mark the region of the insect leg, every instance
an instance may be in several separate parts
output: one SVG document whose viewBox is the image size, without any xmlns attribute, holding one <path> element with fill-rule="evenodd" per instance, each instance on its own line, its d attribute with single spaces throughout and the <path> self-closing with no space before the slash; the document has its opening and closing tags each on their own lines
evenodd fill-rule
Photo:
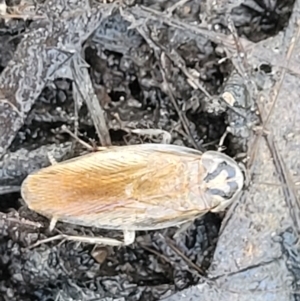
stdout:
<svg viewBox="0 0 300 301">
<path fill-rule="evenodd" d="M 64 125 L 62 127 L 62 131 L 68 134 L 82 145 L 88 150 L 90 151 L 94 151 L 96 150 L 98 151 L 105 150 L 108 148 L 106 147 L 96 147 L 96 148 L 90 145 L 81 139 L 73 133 Z"/>
<path fill-rule="evenodd" d="M 49 227 L 49 231 L 52 232 L 55 227 L 58 220 L 58 218 L 53 216 L 51 219 Z"/>
<path fill-rule="evenodd" d="M 124 230 L 123 232 L 124 236 L 124 243 L 122 243 L 126 246 L 131 244 L 134 243 L 135 239 L 135 231 Z"/>
<path fill-rule="evenodd" d="M 162 140 L 158 143 L 166 144 L 170 144 L 172 139 L 172 137 L 170 133 L 164 130 L 160 129 L 150 129 L 152 128 L 146 129 L 130 129 L 123 125 L 124 123 L 120 118 L 119 114 L 115 112 L 114 116 L 119 123 L 121 128 L 125 131 L 130 134 L 135 134 L 141 136 L 147 136 L 152 139 L 157 138 L 155 139 Z"/>
<path fill-rule="evenodd" d="M 148 136 L 152 138 L 161 136 L 162 138 L 161 144 L 170 144 L 172 138 L 170 133 L 164 130 L 158 129 L 133 129 L 128 131 L 135 134 L 140 135 Z"/>
<path fill-rule="evenodd" d="M 182 233 L 186 232 L 189 227 L 194 223 L 194 221 L 190 221 L 186 223 L 185 223 L 179 227 L 179 228 L 173 236 L 174 239 L 178 238 Z"/>
<path fill-rule="evenodd" d="M 41 240 L 30 246 L 29 245 L 29 249 L 35 248 L 36 247 L 44 243 L 47 243 L 56 240 L 65 240 L 74 241 L 91 244 L 110 246 L 126 246 L 132 244 L 135 240 L 135 231 L 124 230 L 123 232 L 124 236 L 124 241 L 121 241 L 116 239 L 103 237 L 81 236 L 76 236 L 61 234 Z M 50 226 L 54 227 L 56 222 L 57 222 L 57 219 L 53 218 L 52 219 L 50 225 Z"/>
<path fill-rule="evenodd" d="M 57 240 L 64 240 L 75 241 L 84 243 L 101 245 L 110 246 L 121 246 L 125 245 L 125 243 L 121 241 L 115 239 L 102 237 L 82 236 L 76 236 L 61 234 L 55 236 L 41 240 L 29 246 L 29 250 L 30 249 L 34 248 L 44 243 L 46 243 Z"/>
<path fill-rule="evenodd" d="M 224 142 L 226 138 L 229 133 L 229 132 L 227 128 L 224 133 L 220 139 L 218 147 L 218 151 L 221 152 L 224 150 Z"/>
<path fill-rule="evenodd" d="M 58 163 L 54 157 L 50 152 L 47 152 L 47 156 L 49 161 L 51 165 L 56 165 Z"/>
</svg>

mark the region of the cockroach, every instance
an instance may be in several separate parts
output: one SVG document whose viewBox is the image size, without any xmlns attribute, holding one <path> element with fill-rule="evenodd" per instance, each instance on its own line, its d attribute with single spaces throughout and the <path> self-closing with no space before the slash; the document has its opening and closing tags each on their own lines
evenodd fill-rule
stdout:
<svg viewBox="0 0 300 301">
<path fill-rule="evenodd" d="M 238 196 L 242 189 L 244 181 L 243 173 L 238 164 L 230 157 L 222 153 L 215 151 L 202 152 L 186 147 L 167 144 L 143 144 L 113 147 L 108 147 L 103 150 L 85 155 L 41 169 L 29 175 L 22 184 L 21 193 L 23 199 L 30 209 L 55 221 L 65 222 L 83 226 L 114 230 L 121 230 L 124 234 L 124 242 L 116 239 L 100 237 L 87 238 L 81 237 L 71 237 L 76 240 L 108 245 L 129 245 L 135 241 L 135 231 L 143 231 L 161 229 L 177 226 L 190 222 L 210 211 L 215 212 L 223 211 Z"/>
</svg>

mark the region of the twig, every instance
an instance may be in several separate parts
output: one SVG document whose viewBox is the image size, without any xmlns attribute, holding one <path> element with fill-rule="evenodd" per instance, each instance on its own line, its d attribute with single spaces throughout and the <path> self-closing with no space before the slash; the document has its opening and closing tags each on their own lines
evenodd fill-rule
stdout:
<svg viewBox="0 0 300 301">
<path fill-rule="evenodd" d="M 77 93 L 74 94 L 76 98 L 79 96 L 85 100 L 87 106 L 90 113 L 99 138 L 100 142 L 102 146 L 107 146 L 111 145 L 111 141 L 109 131 L 106 122 L 105 113 L 101 106 L 99 101 L 95 93 L 88 73 L 86 64 L 82 66 L 82 60 L 78 55 L 74 55 L 74 58 L 72 62 L 72 71 L 74 79 L 74 87 Z M 80 99 L 76 99 L 76 101 L 80 101 Z M 75 60 L 77 56 L 77 62 Z"/>
<path fill-rule="evenodd" d="M 199 276 L 203 277 L 205 273 L 204 272 L 200 267 L 195 264 L 186 256 L 173 244 L 169 238 L 166 238 L 166 241 L 170 248 L 182 258 L 188 265 L 199 273 Z"/>
</svg>

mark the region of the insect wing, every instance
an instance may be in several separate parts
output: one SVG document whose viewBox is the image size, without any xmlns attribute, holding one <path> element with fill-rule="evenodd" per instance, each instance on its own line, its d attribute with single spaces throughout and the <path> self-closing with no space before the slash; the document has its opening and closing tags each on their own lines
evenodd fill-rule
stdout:
<svg viewBox="0 0 300 301">
<path fill-rule="evenodd" d="M 148 228 L 152 228 L 157 224 L 175 223 L 179 219 L 188 220 L 197 213 L 210 210 L 205 206 L 201 206 L 189 203 L 191 185 L 197 186 L 199 178 L 199 164 L 201 157 L 200 152 L 183 147 L 171 145 L 153 144 L 119 147 L 114 147 L 110 149 L 90 154 L 54 165 L 41 170 L 29 176 L 23 183 L 21 192 L 25 201 L 31 209 L 50 217 L 54 216 L 63 221 L 90 226 L 98 226 L 104 228 Z M 201 195 L 194 195 L 198 197 L 201 201 Z"/>
</svg>

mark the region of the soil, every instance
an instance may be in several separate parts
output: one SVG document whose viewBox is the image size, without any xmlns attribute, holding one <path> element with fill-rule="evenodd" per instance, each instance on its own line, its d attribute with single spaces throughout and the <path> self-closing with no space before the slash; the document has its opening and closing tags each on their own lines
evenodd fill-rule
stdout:
<svg viewBox="0 0 300 301">
<path fill-rule="evenodd" d="M 49 165 L 47 151 L 53 151 L 58 162 L 87 151 L 61 129 L 65 124 L 82 139 L 91 144 L 100 143 L 87 107 L 84 102 L 77 113 L 73 95 L 74 86 L 72 80 L 61 77 L 46 83 L 12 142 L 0 165 L 0 250 L 0 300 L 108 300 L 161 300 L 198 283 L 206 274 L 212 260 L 219 235 L 220 225 L 226 213 L 209 213 L 189 227 L 187 231 L 174 240 L 175 229 L 137 233 L 137 241 L 129 247 L 99 247 L 67 241 L 53 241 L 34 248 L 28 248 L 35 241 L 54 235 L 48 231 L 49 221 L 28 209 L 22 202 L 18 188 L 26 176 L 34 170 Z M 118 11 L 109 16 L 84 43 L 82 49 L 94 90 L 106 114 L 110 137 L 113 145 L 133 144 L 159 141 L 161 137 L 155 139 L 131 133 L 128 129 L 161 129 L 171 134 L 173 144 L 183 145 L 203 151 L 217 149 L 219 142 L 230 122 L 232 112 L 220 97 L 236 68 L 230 59 L 225 60 L 226 53 L 220 44 L 206 37 L 160 22 L 148 20 L 147 26 L 139 26 L 139 20 L 145 21 L 145 17 L 137 5 L 162 13 L 178 1 L 138 1 L 127 1 L 135 19 L 132 24 Z M 229 32 L 225 15 L 230 15 L 240 37 L 256 43 L 275 36 L 287 26 L 293 7 L 294 1 L 270 1 L 252 0 L 233 3 L 220 0 L 217 8 L 212 6 L 212 1 L 187 1 L 167 16 L 170 21 L 179 19 L 189 24 L 203 26 L 221 34 Z M 33 29 L 37 20 L 0 20 L 0 71 L 5 70 L 25 33 Z M 56 231 L 76 235 L 107 235 L 120 238 L 121 233 L 58 223 Z M 231 156 L 238 156 L 244 151 L 248 136 L 238 136 L 235 132 L 225 138 L 224 151 Z M 78 128 L 73 125 L 77 118 Z"/>
</svg>

